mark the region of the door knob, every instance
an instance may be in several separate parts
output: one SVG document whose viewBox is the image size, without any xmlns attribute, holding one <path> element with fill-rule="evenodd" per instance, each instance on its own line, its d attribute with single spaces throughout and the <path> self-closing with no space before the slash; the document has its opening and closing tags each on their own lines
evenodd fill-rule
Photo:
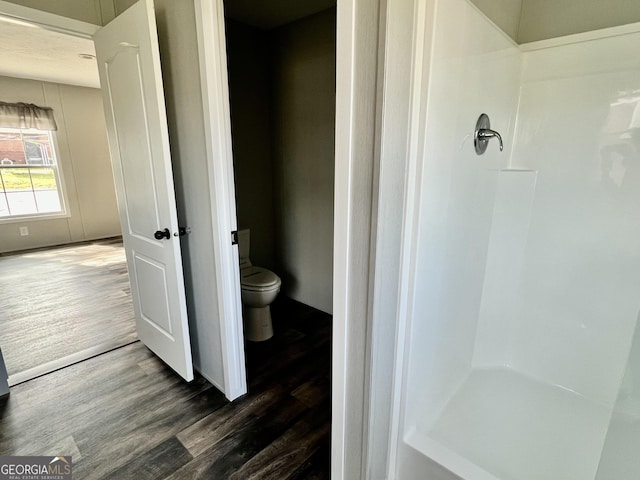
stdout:
<svg viewBox="0 0 640 480">
<path fill-rule="evenodd" d="M 170 238 L 171 234 L 170 235 L 170 230 L 166 227 L 163 231 L 159 230 L 154 233 L 154 237 L 158 240 L 162 240 L 163 238 L 168 239 Z"/>
</svg>

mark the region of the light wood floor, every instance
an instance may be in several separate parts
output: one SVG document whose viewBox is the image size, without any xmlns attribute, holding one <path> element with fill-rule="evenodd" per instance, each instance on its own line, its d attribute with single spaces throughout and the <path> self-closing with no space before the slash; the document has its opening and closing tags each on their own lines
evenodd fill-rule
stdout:
<svg viewBox="0 0 640 480">
<path fill-rule="evenodd" d="M 81 244 L 0 256 L 0 343 L 12 385 L 19 382 L 136 340 L 135 323 L 124 251 L 120 239 L 111 239 Z"/>
<path fill-rule="evenodd" d="M 268 480 L 330 479 L 330 381 L 331 317 L 292 301 L 280 300 L 273 308 L 276 336 L 267 342 L 247 345 L 249 394 L 230 404 L 210 383 L 199 377 L 188 385 L 138 342 L 14 387 L 7 401 L 0 400 L 0 455 L 73 455 L 74 478 L 85 480 L 97 479 L 242 480 Z"/>
</svg>

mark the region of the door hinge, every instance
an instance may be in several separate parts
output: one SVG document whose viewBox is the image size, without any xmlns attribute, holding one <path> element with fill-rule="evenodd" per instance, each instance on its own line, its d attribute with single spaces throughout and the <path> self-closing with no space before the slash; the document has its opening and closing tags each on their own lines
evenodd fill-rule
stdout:
<svg viewBox="0 0 640 480">
<path fill-rule="evenodd" d="M 239 231 L 235 230 L 231 232 L 231 235 L 232 245 L 237 245 L 238 243 L 238 232 Z"/>
</svg>

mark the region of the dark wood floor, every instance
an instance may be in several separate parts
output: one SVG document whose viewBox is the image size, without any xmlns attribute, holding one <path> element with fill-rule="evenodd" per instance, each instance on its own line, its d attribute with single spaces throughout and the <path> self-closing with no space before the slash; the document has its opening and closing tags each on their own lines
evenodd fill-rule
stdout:
<svg viewBox="0 0 640 480">
<path fill-rule="evenodd" d="M 282 479 L 328 479 L 330 458 L 330 365 L 331 317 L 298 303 L 282 299 L 273 306 L 276 335 L 267 342 L 247 345 L 249 393 L 232 403 L 201 377 L 188 385 L 138 342 L 14 387 L 7 400 L 0 400 L 0 455 L 73 455 L 74 479 L 165 479 L 180 480 L 203 479 Z"/>
<path fill-rule="evenodd" d="M 12 384 L 94 355 L 137 340 L 131 294 L 124 251 L 120 238 L 0 256 L 0 343 Z"/>
</svg>

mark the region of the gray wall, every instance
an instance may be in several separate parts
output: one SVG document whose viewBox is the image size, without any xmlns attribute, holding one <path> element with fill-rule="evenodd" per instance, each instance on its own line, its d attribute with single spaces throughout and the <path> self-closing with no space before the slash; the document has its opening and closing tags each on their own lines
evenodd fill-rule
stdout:
<svg viewBox="0 0 640 480">
<path fill-rule="evenodd" d="M 525 43 L 631 23 L 640 22 L 640 1 L 635 0 L 518 0 L 471 0 L 483 13 L 495 23 L 508 35 L 519 43 Z"/>
<path fill-rule="evenodd" d="M 480 10 L 508 35 L 515 41 L 518 37 L 519 26 L 523 0 L 471 0 Z"/>
<path fill-rule="evenodd" d="M 636 22 L 640 22 L 640 2 L 634 0 L 470 0 L 475 4 L 495 23 L 519 43 L 524 43 L 571 34 Z M 134 0 L 9 0 L 9 2 L 99 25 L 104 25 L 136 1 Z"/>
<path fill-rule="evenodd" d="M 523 43 L 583 32 L 636 22 L 640 22 L 640 0 L 524 0 L 518 39 L 519 43 Z"/>
<path fill-rule="evenodd" d="M 98 25 L 103 25 L 107 23 L 115 17 L 116 8 L 124 1 L 132 4 L 136 0 L 6 0 L 12 3 L 82 21 Z"/>
<path fill-rule="evenodd" d="M 121 234 L 111 167 L 101 95 L 100 90 L 96 89 L 58 84 L 0 76 L 0 100 L 8 102 L 25 102 L 52 107 L 59 129 L 55 133 L 58 149 L 58 162 L 63 176 L 68 202 L 69 217 L 45 220 L 25 220 L 18 223 L 0 223 L 0 252 L 7 252 L 114 236 Z M 19 226 L 28 226 L 29 236 L 19 236 Z"/>
<path fill-rule="evenodd" d="M 228 59 L 238 221 L 239 228 L 251 228 L 251 257 L 254 264 L 271 268 L 283 279 L 282 294 L 331 314 L 332 308 L 333 211 L 335 109 L 335 8 L 317 14 L 268 32 L 227 20 Z"/>
<path fill-rule="evenodd" d="M 271 96 L 269 35 L 265 31 L 236 22 L 227 19 L 226 26 L 232 128 L 238 229 L 251 229 L 251 259 L 254 264 L 275 270 L 275 234 L 274 230 L 272 140 L 272 128 L 270 116 L 270 100 Z"/>
<path fill-rule="evenodd" d="M 5 363 L 0 349 L 0 397 L 7 395 L 9 392 L 8 379 L 8 375 Z"/>
<path fill-rule="evenodd" d="M 276 248 L 280 274 L 283 279 L 283 291 L 285 295 L 326 312 L 332 313 L 333 220 L 335 113 L 335 58 L 336 9 L 332 8 L 273 31 L 273 97 L 274 187 L 276 203 Z"/>
<path fill-rule="evenodd" d="M 182 238 L 181 244 L 193 358 L 195 367 L 211 382 L 225 390 L 218 305 L 216 291 L 218 287 L 216 282 L 209 178 L 206 157 L 203 104 L 201 92 L 194 5 L 191 1 L 156 0 L 155 5 L 172 159 L 179 223 L 193 228 L 191 234 Z"/>
</svg>

